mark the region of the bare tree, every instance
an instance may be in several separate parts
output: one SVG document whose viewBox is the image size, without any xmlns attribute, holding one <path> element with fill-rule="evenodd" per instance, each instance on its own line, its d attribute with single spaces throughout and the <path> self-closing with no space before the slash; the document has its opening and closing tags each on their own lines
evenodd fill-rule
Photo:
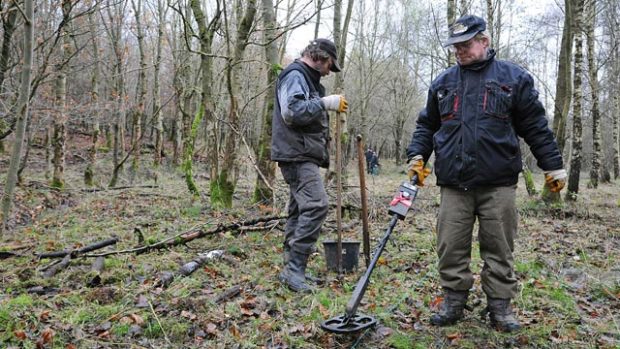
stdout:
<svg viewBox="0 0 620 349">
<path fill-rule="evenodd" d="M 23 57 L 20 92 L 18 102 L 15 140 L 12 151 L 4 192 L 2 199 L 2 223 L 0 226 L 0 233 L 6 230 L 11 208 L 13 197 L 13 193 L 17 179 L 17 173 L 19 165 L 29 110 L 29 100 L 31 89 L 30 83 L 33 58 L 34 26 L 34 13 L 32 0 L 24 0 L 24 10 L 22 14 L 24 18 L 24 24 Z"/>
<path fill-rule="evenodd" d="M 277 45 L 275 40 L 277 34 L 273 0 L 262 0 L 262 14 L 264 30 L 263 38 L 265 45 L 265 59 L 268 66 L 266 70 L 266 79 L 267 91 L 264 97 L 265 102 L 263 107 L 261 129 L 257 154 L 257 177 L 254 192 L 253 201 L 265 204 L 274 204 L 273 199 L 273 186 L 276 168 L 275 163 L 270 160 L 271 153 L 272 123 L 272 115 L 274 111 L 275 93 L 275 86 L 278 74 L 282 70 L 278 57 Z"/>
<path fill-rule="evenodd" d="M 87 166 L 84 173 L 84 181 L 87 186 L 93 186 L 95 173 L 94 169 L 97 156 L 97 144 L 99 139 L 100 129 L 101 110 L 99 106 L 100 100 L 101 66 L 99 48 L 98 24 L 99 4 L 97 1 L 92 1 L 92 10 L 89 11 L 88 18 L 90 28 L 93 62 L 91 84 L 91 102 L 94 107 L 93 109 L 94 113 L 92 125 L 92 136 L 91 147 L 89 151 L 89 157 Z"/>
</svg>

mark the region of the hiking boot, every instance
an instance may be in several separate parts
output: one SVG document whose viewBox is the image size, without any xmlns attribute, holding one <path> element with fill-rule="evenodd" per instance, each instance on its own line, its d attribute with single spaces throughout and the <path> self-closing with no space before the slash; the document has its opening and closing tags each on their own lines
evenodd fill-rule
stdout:
<svg viewBox="0 0 620 349">
<path fill-rule="evenodd" d="M 463 311 L 466 305 L 469 292 L 467 291 L 456 291 L 448 289 L 445 289 L 443 301 L 439 312 L 432 315 L 430 319 L 430 324 L 437 326 L 446 326 L 455 324 L 458 321 L 463 318 Z"/>
<path fill-rule="evenodd" d="M 310 274 L 306 272 L 304 276 L 305 276 L 306 281 L 313 283 L 317 285 L 323 285 L 325 282 L 325 280 L 317 277 L 315 277 Z M 283 257 L 284 267 L 288 264 L 290 256 L 290 249 L 285 247 L 283 251 Z"/>
<path fill-rule="evenodd" d="M 491 298 L 487 296 L 487 308 L 489 315 L 491 326 L 502 332 L 512 332 L 517 331 L 522 327 L 512 310 L 510 303 L 510 299 Z"/>
<path fill-rule="evenodd" d="M 279 280 L 290 288 L 293 292 L 311 293 L 314 289 L 306 283 L 305 271 L 309 255 L 299 253 L 291 250 L 288 254 L 288 261 L 285 267 L 279 276 Z"/>
</svg>

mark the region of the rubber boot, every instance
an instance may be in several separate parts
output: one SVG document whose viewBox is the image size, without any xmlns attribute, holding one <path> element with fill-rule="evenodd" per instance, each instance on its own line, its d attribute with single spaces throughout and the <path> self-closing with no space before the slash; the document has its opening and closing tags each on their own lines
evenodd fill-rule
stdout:
<svg viewBox="0 0 620 349">
<path fill-rule="evenodd" d="M 448 289 L 445 289 L 444 294 L 444 298 L 439 312 L 432 315 L 430 319 L 430 324 L 437 326 L 446 326 L 455 324 L 458 321 L 463 318 L 463 311 L 466 305 L 469 292 L 467 291 L 456 291 Z"/>
<path fill-rule="evenodd" d="M 305 277 L 306 281 L 313 283 L 317 285 L 322 285 L 326 282 L 323 279 L 315 277 L 308 273 L 305 273 Z M 290 249 L 285 247 L 283 250 L 283 255 L 284 267 L 288 264 L 290 256 Z"/>
<path fill-rule="evenodd" d="M 299 253 L 291 250 L 288 254 L 289 258 L 287 264 L 279 276 L 279 280 L 290 288 L 293 292 L 311 293 L 314 289 L 306 283 L 305 272 L 309 256 L 309 255 Z"/>
<path fill-rule="evenodd" d="M 517 331 L 522 327 L 512 310 L 510 303 L 510 299 L 491 298 L 487 296 L 487 305 L 491 326 L 502 332 L 512 332 Z"/>
</svg>

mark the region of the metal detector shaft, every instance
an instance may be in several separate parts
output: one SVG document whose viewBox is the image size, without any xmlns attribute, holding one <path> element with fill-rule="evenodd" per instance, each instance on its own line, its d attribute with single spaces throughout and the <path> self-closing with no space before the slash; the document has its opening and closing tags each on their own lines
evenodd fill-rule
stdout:
<svg viewBox="0 0 620 349">
<path fill-rule="evenodd" d="M 370 280 L 370 277 L 388 241 L 391 234 L 399 219 L 398 215 L 394 213 L 385 234 L 381 240 L 363 277 L 358 282 L 352 296 L 346 307 L 345 319 L 349 319 L 355 315 L 358 307 L 364 295 Z"/>
</svg>

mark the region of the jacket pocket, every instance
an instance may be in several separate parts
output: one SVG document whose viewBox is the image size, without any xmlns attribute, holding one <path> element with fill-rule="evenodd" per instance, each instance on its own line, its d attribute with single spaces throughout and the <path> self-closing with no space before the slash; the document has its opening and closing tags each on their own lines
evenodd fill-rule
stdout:
<svg viewBox="0 0 620 349">
<path fill-rule="evenodd" d="M 438 89 L 436 94 L 438 102 L 439 112 L 442 123 L 443 122 L 453 119 L 456 117 L 459 107 L 459 97 L 457 93 L 457 89 L 453 87 L 449 87 L 447 88 L 443 87 Z"/>
<path fill-rule="evenodd" d="M 494 117 L 502 119 L 507 119 L 510 117 L 510 113 L 512 106 L 512 87 L 510 84 L 500 83 L 494 80 L 488 80 L 485 84 L 485 88 L 483 98 L 483 111 L 487 114 Z"/>
</svg>

